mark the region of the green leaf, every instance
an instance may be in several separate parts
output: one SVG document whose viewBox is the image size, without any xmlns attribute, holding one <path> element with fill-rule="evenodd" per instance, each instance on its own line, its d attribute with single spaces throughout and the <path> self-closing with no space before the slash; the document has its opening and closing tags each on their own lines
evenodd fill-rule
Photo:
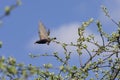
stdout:
<svg viewBox="0 0 120 80">
<path fill-rule="evenodd" d="M 11 10 L 12 9 L 8 6 L 6 6 L 5 9 L 5 15 L 9 15 Z"/>
<path fill-rule="evenodd" d="M 53 65 L 49 63 L 47 64 L 43 64 L 44 67 L 48 69 L 53 67 Z"/>
<path fill-rule="evenodd" d="M 0 40 L 0 49 L 2 46 L 2 42 Z"/>
<path fill-rule="evenodd" d="M 16 63 L 16 62 L 15 58 L 9 57 L 7 62 L 11 65 L 15 65 Z"/>
<path fill-rule="evenodd" d="M 14 66 L 9 66 L 8 65 L 7 70 L 10 74 L 16 74 L 17 72 L 16 67 Z"/>
</svg>

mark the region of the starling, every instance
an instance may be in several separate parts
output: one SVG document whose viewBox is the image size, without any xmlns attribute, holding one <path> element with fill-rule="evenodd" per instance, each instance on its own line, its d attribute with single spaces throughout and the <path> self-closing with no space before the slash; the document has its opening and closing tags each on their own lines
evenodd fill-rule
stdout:
<svg viewBox="0 0 120 80">
<path fill-rule="evenodd" d="M 50 32 L 50 30 L 46 31 L 45 27 L 42 22 L 39 22 L 39 28 L 38 32 L 39 30 L 38 35 L 39 33 L 40 40 L 36 41 L 35 44 L 37 43 L 38 44 L 48 44 L 48 46 L 51 40 L 48 36 L 49 36 Z M 52 38 L 55 39 L 57 38 Z"/>
</svg>

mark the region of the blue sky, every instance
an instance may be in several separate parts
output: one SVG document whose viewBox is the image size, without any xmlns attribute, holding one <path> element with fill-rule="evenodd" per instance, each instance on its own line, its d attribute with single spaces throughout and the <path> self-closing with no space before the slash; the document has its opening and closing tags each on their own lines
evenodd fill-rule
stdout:
<svg viewBox="0 0 120 80">
<path fill-rule="evenodd" d="M 101 21 L 104 26 L 104 30 L 108 32 L 113 31 L 111 30 L 116 30 L 116 26 L 105 16 L 104 15 L 101 9 L 101 5 L 105 5 L 109 10 L 111 15 L 116 21 L 120 19 L 120 15 L 119 17 L 120 11 L 119 9 L 120 5 L 120 1 L 118 0 L 111 0 L 107 1 L 101 0 L 55 0 L 29 0 L 22 0 L 22 5 L 18 7 L 12 11 L 10 16 L 6 17 L 2 20 L 3 22 L 2 26 L 0 26 L 0 41 L 1 39 L 3 43 L 3 47 L 1 48 L 0 55 L 8 56 L 12 56 L 15 57 L 18 62 L 22 62 L 27 63 L 27 64 L 31 62 L 35 64 L 36 64 L 40 63 L 41 64 L 49 62 L 50 63 L 51 62 L 55 63 L 52 58 L 47 58 L 48 60 L 45 59 L 45 56 L 44 58 L 36 59 L 31 59 L 28 55 L 29 53 L 38 54 L 49 52 L 50 53 L 57 51 L 59 51 L 62 55 L 62 50 L 60 46 L 53 44 L 49 45 L 51 46 L 43 45 L 34 45 L 34 43 L 38 38 L 39 40 L 38 33 L 38 22 L 41 21 L 43 22 L 45 26 L 51 30 L 51 34 L 52 38 L 53 36 L 57 37 L 57 40 L 60 41 L 69 43 L 70 42 L 75 42 L 77 37 L 77 29 L 82 22 L 86 21 L 91 18 L 93 18 L 96 20 L 101 20 Z M 0 14 L 1 16 L 4 12 L 4 7 L 8 5 L 8 6 L 14 4 L 16 0 L 0 0 Z M 88 34 L 92 34 L 93 32 L 96 36 L 98 40 L 99 39 L 96 29 L 95 23 L 88 28 L 87 33 Z M 74 55 L 73 57 L 72 64 L 77 60 Z M 38 62 L 36 63 L 36 61 L 40 61 Z"/>
</svg>

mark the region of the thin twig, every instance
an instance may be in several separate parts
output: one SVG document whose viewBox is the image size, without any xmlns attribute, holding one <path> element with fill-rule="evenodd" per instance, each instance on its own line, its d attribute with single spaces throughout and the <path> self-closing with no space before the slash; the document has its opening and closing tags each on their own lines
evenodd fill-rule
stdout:
<svg viewBox="0 0 120 80">
<path fill-rule="evenodd" d="M 86 47 L 85 49 L 88 53 L 91 58 L 92 56 L 90 52 Z"/>
<path fill-rule="evenodd" d="M 86 63 L 84 64 L 84 68 L 94 57 L 98 54 L 96 53 L 91 57 L 90 57 Z"/>
</svg>

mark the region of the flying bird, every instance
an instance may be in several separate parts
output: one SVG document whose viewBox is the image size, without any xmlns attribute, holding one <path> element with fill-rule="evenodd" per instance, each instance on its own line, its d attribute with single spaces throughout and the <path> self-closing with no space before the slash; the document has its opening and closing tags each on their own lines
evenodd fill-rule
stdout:
<svg viewBox="0 0 120 80">
<path fill-rule="evenodd" d="M 50 30 L 47 31 L 45 28 L 45 27 L 42 22 L 39 22 L 39 27 L 38 32 L 40 40 L 36 41 L 35 44 L 37 43 L 38 44 L 48 44 L 49 46 L 50 41 L 54 39 L 57 39 L 55 38 L 51 39 L 48 37 L 50 34 Z"/>
</svg>

